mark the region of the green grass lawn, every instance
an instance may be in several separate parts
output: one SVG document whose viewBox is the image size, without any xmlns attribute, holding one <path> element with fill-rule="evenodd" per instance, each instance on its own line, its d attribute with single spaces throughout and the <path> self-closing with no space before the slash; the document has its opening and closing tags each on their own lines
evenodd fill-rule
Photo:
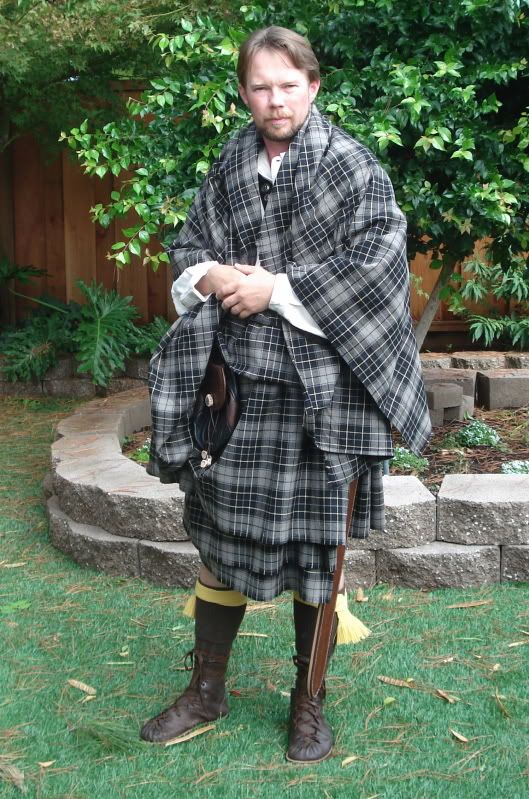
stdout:
<svg viewBox="0 0 529 799">
<path fill-rule="evenodd" d="M 2 449 L 0 551 L 0 796 L 62 799 L 192 797 L 338 798 L 433 799 L 521 798 L 529 796 L 529 585 L 516 584 L 461 591 L 420 592 L 381 586 L 365 593 L 369 600 L 352 608 L 373 630 L 372 636 L 357 646 L 339 647 L 333 660 L 328 681 L 327 714 L 337 737 L 332 759 L 315 767 L 297 767 L 284 760 L 288 695 L 293 675 L 293 636 L 289 596 L 265 605 L 251 604 L 234 648 L 229 673 L 231 715 L 188 743 L 167 747 L 139 743 L 138 730 L 141 722 L 164 706 L 188 682 L 181 660 L 192 644 L 193 623 L 180 614 L 187 592 L 163 590 L 138 580 L 111 578 L 79 567 L 49 545 L 41 482 L 47 470 L 54 424 L 74 406 L 69 401 L 0 400 Z M 76 679 L 95 690 L 93 695 L 67 682 Z M 467 608 L 450 608 L 451 604 L 480 603 Z"/>
</svg>

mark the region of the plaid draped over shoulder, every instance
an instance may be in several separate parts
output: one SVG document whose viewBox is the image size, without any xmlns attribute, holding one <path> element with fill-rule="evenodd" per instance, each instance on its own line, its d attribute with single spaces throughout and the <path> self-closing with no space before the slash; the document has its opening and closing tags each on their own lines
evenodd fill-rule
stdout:
<svg viewBox="0 0 529 799">
<path fill-rule="evenodd" d="M 176 276 L 197 263 L 211 260 L 223 263 L 255 263 L 258 251 L 260 265 L 273 273 L 287 273 L 293 290 L 327 336 L 327 341 L 296 328 L 281 317 L 283 339 L 303 388 L 306 429 L 319 448 L 326 452 L 375 454 L 347 421 L 360 382 L 380 413 L 395 426 L 413 451 L 420 453 L 432 433 L 409 308 L 409 275 L 406 254 L 406 221 L 396 203 L 390 180 L 371 153 L 340 129 L 335 127 L 313 107 L 308 120 L 292 141 L 284 157 L 263 218 L 257 176 L 257 155 L 262 142 L 253 123 L 236 134 L 210 169 L 184 225 L 169 252 Z M 200 329 L 194 335 L 209 340 L 207 325 L 218 330 L 221 323 L 212 306 L 216 301 L 211 298 L 204 307 L 186 314 L 187 326 Z M 197 368 L 185 392 L 196 391 L 200 382 Z"/>
</svg>

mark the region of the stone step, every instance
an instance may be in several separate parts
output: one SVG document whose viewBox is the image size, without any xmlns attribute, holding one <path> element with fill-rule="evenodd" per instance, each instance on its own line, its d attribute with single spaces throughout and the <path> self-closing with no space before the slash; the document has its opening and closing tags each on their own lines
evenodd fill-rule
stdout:
<svg viewBox="0 0 529 799">
<path fill-rule="evenodd" d="M 386 532 L 371 530 L 368 539 L 349 539 L 348 547 L 355 550 L 375 550 L 383 548 L 389 549 L 417 546 L 435 541 L 436 537 L 436 499 L 417 477 L 409 476 L 390 475 L 383 477 Z"/>
<path fill-rule="evenodd" d="M 52 446 L 52 468 L 53 490 L 58 497 L 61 508 L 75 521 L 100 527 L 116 535 L 139 539 L 173 541 L 188 539 L 182 521 L 184 495 L 176 484 L 163 484 L 157 479 L 147 474 L 144 468 L 121 453 L 120 438 L 150 424 L 150 413 L 147 389 L 143 387 L 122 394 L 94 401 L 82 407 L 58 425 L 59 438 Z"/>
<path fill-rule="evenodd" d="M 419 589 L 431 589 L 447 587 L 469 588 L 500 581 L 500 549 L 496 546 L 466 546 L 439 542 L 406 549 L 378 550 L 376 556 L 377 578 L 379 582 Z"/>
<path fill-rule="evenodd" d="M 529 581 L 529 545 L 507 545 L 502 547 L 501 574 L 502 581 L 516 581 L 521 582 Z"/>
<path fill-rule="evenodd" d="M 451 354 L 451 367 L 476 370 L 483 370 L 503 368 L 506 366 L 506 356 L 504 352 L 490 351 L 458 351 Z"/>
<path fill-rule="evenodd" d="M 47 509 L 49 524 L 49 534 L 52 544 L 73 559 L 82 566 L 88 566 L 113 575 L 135 577 L 140 576 L 140 568 L 138 555 L 138 540 L 113 535 L 97 526 L 75 522 L 61 510 L 57 496 L 52 496 L 47 503 Z"/>
<path fill-rule="evenodd" d="M 478 372 L 477 379 L 477 393 L 479 404 L 484 406 L 488 410 L 506 408 L 517 408 L 529 406 L 529 369 L 494 369 L 484 372 Z"/>
<path fill-rule="evenodd" d="M 452 383 L 461 386 L 463 395 L 474 397 L 475 393 L 477 371 L 470 369 L 466 369 L 446 368 L 441 371 L 437 369 L 430 369 L 423 371 L 423 378 L 427 389 L 430 383 L 445 382 Z"/>
<path fill-rule="evenodd" d="M 438 521 L 437 538 L 442 541 L 469 545 L 504 544 L 529 544 L 529 475 L 493 475 L 452 474 L 444 477 L 438 496 Z"/>
</svg>

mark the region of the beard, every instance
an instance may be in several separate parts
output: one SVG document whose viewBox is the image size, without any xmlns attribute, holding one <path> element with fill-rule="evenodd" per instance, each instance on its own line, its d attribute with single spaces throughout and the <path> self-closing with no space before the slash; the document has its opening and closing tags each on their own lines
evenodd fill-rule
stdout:
<svg viewBox="0 0 529 799">
<path fill-rule="evenodd" d="M 290 119 L 287 119 L 287 123 L 278 128 L 273 126 L 270 121 L 266 122 L 260 126 L 256 126 L 259 132 L 266 138 L 271 141 L 280 142 L 288 141 L 292 140 L 304 124 L 305 120 L 297 123 Z"/>
</svg>

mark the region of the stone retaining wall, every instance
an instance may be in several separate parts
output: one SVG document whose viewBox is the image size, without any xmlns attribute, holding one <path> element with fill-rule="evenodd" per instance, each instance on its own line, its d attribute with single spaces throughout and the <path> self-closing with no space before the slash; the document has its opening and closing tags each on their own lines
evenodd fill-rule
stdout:
<svg viewBox="0 0 529 799">
<path fill-rule="evenodd" d="M 57 425 L 58 438 L 52 446 L 52 470 L 46 481 L 51 542 L 82 565 L 95 567 L 111 574 L 141 577 L 161 585 L 188 587 L 195 582 L 199 559 L 182 526 L 183 494 L 176 485 L 163 485 L 140 466 L 122 454 L 120 441 L 127 435 L 150 424 L 149 402 L 146 388 L 142 387 L 87 403 Z M 502 580 L 529 580 L 529 475 L 464 475 L 445 476 L 437 500 L 416 477 L 384 476 L 387 528 L 385 533 L 373 532 L 366 541 L 352 540 L 345 557 L 348 586 L 368 588 L 380 581 L 417 588 L 477 586 Z"/>
</svg>

